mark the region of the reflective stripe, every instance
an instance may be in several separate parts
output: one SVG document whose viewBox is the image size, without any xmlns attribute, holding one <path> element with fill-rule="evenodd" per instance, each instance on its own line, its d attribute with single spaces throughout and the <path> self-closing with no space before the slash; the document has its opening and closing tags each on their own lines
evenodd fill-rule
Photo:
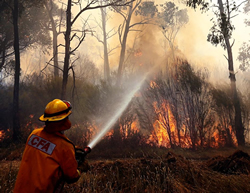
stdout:
<svg viewBox="0 0 250 193">
<path fill-rule="evenodd" d="M 49 141 L 43 138 L 33 134 L 30 138 L 28 142 L 28 146 L 29 145 L 44 152 L 45 153 L 49 154 L 50 155 L 52 154 L 54 149 L 56 146 L 56 145 Z"/>
</svg>

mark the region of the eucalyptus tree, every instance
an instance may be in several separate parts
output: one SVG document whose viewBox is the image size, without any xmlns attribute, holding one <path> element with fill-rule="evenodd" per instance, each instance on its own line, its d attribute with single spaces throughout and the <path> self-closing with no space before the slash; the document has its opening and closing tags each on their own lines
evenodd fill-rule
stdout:
<svg viewBox="0 0 250 193">
<path fill-rule="evenodd" d="M 90 10 L 98 9 L 103 7 L 114 6 L 122 6 L 127 4 L 131 2 L 129 1 L 130 2 L 121 3 L 121 0 L 109 1 L 104 5 L 100 5 L 98 0 L 84 1 L 76 1 L 69 0 L 67 1 L 66 16 L 66 30 L 64 36 L 65 34 L 65 46 L 64 44 L 65 49 L 64 54 L 65 54 L 64 58 L 63 75 L 62 85 L 61 98 L 66 98 L 66 92 L 69 73 L 69 70 L 74 70 L 73 66 L 70 62 L 70 58 L 80 46 L 83 41 L 84 41 L 86 34 L 89 30 L 88 29 L 84 29 L 84 25 L 82 30 L 76 30 L 74 31 L 74 26 L 79 19 L 82 14 L 87 11 Z M 73 17 L 72 13 L 72 6 L 74 6 L 79 8 L 79 9 Z M 75 47 L 71 47 L 71 42 L 75 40 L 79 41 L 78 42 Z M 73 31 L 74 33 L 73 35 L 71 34 Z"/>
<path fill-rule="evenodd" d="M 158 13 L 159 21 L 157 23 L 159 26 L 163 35 L 167 41 L 169 45 L 172 52 L 173 60 L 175 59 L 175 55 L 174 53 L 176 49 L 175 42 L 176 37 L 179 31 L 184 25 L 188 23 L 189 20 L 187 12 L 187 9 L 179 9 L 179 7 L 173 2 L 168 1 L 170 2 L 165 2 L 162 6 L 162 10 Z"/>
<path fill-rule="evenodd" d="M 150 21 L 154 16 L 157 11 L 156 5 L 155 5 L 153 1 L 148 1 L 142 2 L 142 0 L 136 0 L 128 3 L 128 6 L 113 7 L 115 11 L 121 15 L 123 19 L 123 23 L 119 25 L 118 30 L 119 42 L 121 47 L 119 61 L 117 76 L 117 80 L 116 84 L 120 86 L 122 78 L 124 68 L 124 64 L 126 53 L 127 43 L 129 32 L 140 32 L 142 31 L 136 27 L 142 26 L 146 24 L 149 24 Z M 141 16 L 141 18 L 133 22 L 132 17 L 136 15 Z"/>
<path fill-rule="evenodd" d="M 61 45 L 58 45 L 58 37 L 59 35 L 64 33 L 63 29 L 65 26 L 65 16 L 63 13 L 66 11 L 64 10 L 63 9 L 63 3 L 62 6 L 61 4 L 62 8 L 59 8 L 58 4 L 51 0 L 47 1 L 44 1 L 44 5 L 47 11 L 48 17 L 49 19 L 46 26 L 48 30 L 52 31 L 52 36 L 53 54 L 51 60 L 47 63 L 50 64 L 50 61 L 53 60 L 54 73 L 54 77 L 58 77 L 59 75 L 59 70 L 58 51 L 58 47 Z"/>
<path fill-rule="evenodd" d="M 244 42 L 241 48 L 240 47 L 238 58 L 237 58 L 240 62 L 240 69 L 243 71 L 247 70 L 249 68 L 250 64 L 250 40 L 247 41 L 249 42 Z M 245 3 L 244 12 L 247 16 L 248 15 L 250 14 L 250 0 L 248 0 L 246 4 Z M 249 26 L 250 26 L 250 19 L 246 19 L 245 22 L 246 25 Z"/>
<path fill-rule="evenodd" d="M 236 78 L 234 68 L 234 62 L 232 48 L 234 41 L 232 43 L 232 35 L 235 28 L 232 23 L 232 19 L 235 15 L 234 14 L 245 1 L 238 2 L 238 4 L 234 1 L 225 0 L 227 1 L 217 0 L 217 4 L 213 6 L 218 9 L 214 12 L 216 17 L 212 19 L 213 25 L 208 35 L 207 40 L 212 44 L 216 46 L 220 44 L 227 52 L 227 56 L 226 59 L 228 63 L 229 77 L 231 85 L 231 96 L 233 100 L 235 115 L 235 119 L 234 123 L 233 128 L 235 128 L 238 145 L 244 146 L 245 144 L 244 132 L 245 130 L 242 122 L 241 107 L 238 95 L 236 84 Z M 203 0 L 188 0 L 187 5 L 195 8 L 201 4 L 203 9 L 208 9 L 209 1 Z"/>
<path fill-rule="evenodd" d="M 99 30 L 100 28 L 100 33 L 97 32 L 93 33 L 93 37 L 94 35 L 98 41 L 99 42 L 102 44 L 103 48 L 103 52 L 102 56 L 103 60 L 103 64 L 104 80 L 108 82 L 110 82 L 110 66 L 109 57 L 112 52 L 113 51 L 118 47 L 116 46 L 111 48 L 109 44 L 109 39 L 116 35 L 117 33 L 114 28 L 110 29 L 107 29 L 107 26 L 108 22 L 111 18 L 111 16 L 109 16 L 109 12 L 110 10 L 106 7 L 102 7 L 101 9 L 100 7 L 101 17 L 101 22 L 96 21 L 98 28 Z M 100 5 L 103 5 L 107 2 L 100 1 Z"/>
<path fill-rule="evenodd" d="M 102 20 L 102 25 L 103 37 L 103 41 L 102 41 L 104 49 L 103 58 L 104 56 L 104 79 L 107 81 L 109 81 L 110 77 L 110 69 L 109 65 L 108 50 L 108 46 L 107 39 L 110 38 L 109 33 L 106 32 L 107 28 L 106 30 L 106 22 L 107 16 L 106 7 L 102 8 L 100 8 L 101 12 Z M 101 0 L 101 4 L 102 6 L 102 2 Z"/>
</svg>

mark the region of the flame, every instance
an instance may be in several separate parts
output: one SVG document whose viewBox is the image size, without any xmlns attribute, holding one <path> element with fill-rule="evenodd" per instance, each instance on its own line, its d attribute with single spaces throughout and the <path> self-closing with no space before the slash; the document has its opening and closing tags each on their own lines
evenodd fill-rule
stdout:
<svg viewBox="0 0 250 193">
<path fill-rule="evenodd" d="M 158 146 L 169 147 L 167 148 L 171 147 L 171 142 L 173 146 L 174 145 L 179 141 L 178 139 L 176 125 L 176 121 L 170 109 L 169 104 L 166 100 L 162 102 L 160 106 L 159 107 L 157 102 L 153 103 L 154 108 L 157 115 L 157 119 L 154 123 L 153 126 L 154 128 L 148 140 L 148 143 L 152 143 Z M 156 82 L 151 81 L 151 86 L 153 87 L 157 86 Z"/>
<path fill-rule="evenodd" d="M 150 87 L 153 88 L 159 88 L 159 87 L 155 81 L 151 81 L 150 83 Z"/>
<path fill-rule="evenodd" d="M 232 145 L 237 146 L 237 139 L 235 133 L 233 131 L 232 125 L 231 127 L 229 124 L 228 129 L 222 128 L 220 128 L 220 132 L 219 133 L 218 128 L 212 135 L 210 145 L 211 147 L 216 148 L 223 146 L 228 145 L 227 143 L 231 143 L 229 144 Z M 220 124 L 217 124 L 217 128 L 218 126 Z M 227 134 L 228 131 L 229 137 Z"/>
<path fill-rule="evenodd" d="M 4 130 L 0 130 L 0 141 L 2 141 L 4 139 L 5 135 L 5 131 Z"/>
<path fill-rule="evenodd" d="M 157 117 L 153 125 L 153 130 L 150 135 L 147 141 L 148 144 L 152 144 L 160 147 L 164 147 L 169 148 L 172 146 L 178 146 L 184 148 L 191 148 L 192 144 L 191 137 L 184 124 L 178 132 L 176 125 L 176 120 L 171 110 L 170 105 L 166 100 L 159 104 L 156 102 L 152 103 L 155 110 Z M 227 145 L 226 143 L 230 143 L 235 146 L 237 146 L 237 140 L 235 135 L 231 126 L 229 125 L 228 130 L 221 128 L 214 131 L 211 136 L 207 136 L 206 140 L 202 143 L 206 146 L 209 146 L 215 148 Z M 157 84 L 153 81 L 151 81 L 150 87 L 157 87 Z M 202 141 L 198 138 L 195 145 L 200 145 Z M 226 132 L 229 132 L 227 137 Z M 228 135 L 229 137 L 231 139 L 228 139 Z M 220 129 L 220 133 L 218 132 Z"/>
</svg>

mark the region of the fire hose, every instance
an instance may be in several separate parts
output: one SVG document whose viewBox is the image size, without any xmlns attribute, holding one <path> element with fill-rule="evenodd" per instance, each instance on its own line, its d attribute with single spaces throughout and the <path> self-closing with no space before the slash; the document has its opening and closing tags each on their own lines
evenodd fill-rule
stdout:
<svg viewBox="0 0 250 193">
<path fill-rule="evenodd" d="M 89 154 L 91 152 L 91 148 L 87 146 L 88 147 L 81 148 L 77 146 L 75 148 L 75 154 L 76 160 L 78 164 L 79 165 L 83 164 L 88 153 Z"/>
</svg>

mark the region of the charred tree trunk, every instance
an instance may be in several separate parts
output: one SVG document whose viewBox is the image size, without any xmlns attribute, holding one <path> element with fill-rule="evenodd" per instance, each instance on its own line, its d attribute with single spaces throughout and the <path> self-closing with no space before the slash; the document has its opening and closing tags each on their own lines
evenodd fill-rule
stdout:
<svg viewBox="0 0 250 193">
<path fill-rule="evenodd" d="M 64 60 L 63 75 L 62 89 L 61 96 L 62 99 L 65 99 L 66 95 L 66 90 L 68 78 L 69 67 L 70 53 L 70 43 L 71 25 L 71 0 L 68 0 L 68 3 L 66 13 L 66 25 L 65 42 L 65 56 Z"/>
<path fill-rule="evenodd" d="M 20 138 L 20 126 L 19 107 L 19 90 L 20 72 L 20 58 L 19 41 L 18 22 L 18 14 L 19 10 L 18 5 L 18 0 L 14 0 L 13 18 L 14 34 L 14 43 L 15 61 L 15 71 L 14 84 L 13 103 L 13 140 L 16 141 Z"/>
<path fill-rule="evenodd" d="M 124 65 L 125 56 L 126 48 L 126 44 L 129 31 L 130 23 L 133 11 L 133 2 L 131 2 L 131 3 L 128 10 L 128 18 L 126 20 L 125 28 L 122 41 L 121 44 L 120 58 L 119 63 L 117 78 L 117 85 L 119 86 L 121 84 L 122 76 Z"/>
<path fill-rule="evenodd" d="M 227 52 L 228 56 L 228 61 L 229 77 L 231 84 L 231 89 L 233 101 L 235 112 L 235 126 L 236 136 L 238 143 L 239 146 L 245 146 L 244 129 L 242 121 L 241 110 L 240 102 L 238 96 L 236 85 L 236 80 L 234 71 L 233 58 L 232 51 L 232 47 L 229 40 L 227 25 L 227 18 L 225 14 L 223 5 L 222 0 L 218 0 L 219 7 L 220 11 L 221 21 L 222 19 L 222 25 L 225 26 L 222 30 L 223 35 L 226 45 Z"/>
<path fill-rule="evenodd" d="M 101 8 L 102 22 L 103 38 L 104 54 L 104 79 L 109 82 L 110 78 L 110 69 L 109 65 L 108 50 L 107 42 L 106 25 L 106 8 L 104 7 L 105 8 Z"/>
</svg>

